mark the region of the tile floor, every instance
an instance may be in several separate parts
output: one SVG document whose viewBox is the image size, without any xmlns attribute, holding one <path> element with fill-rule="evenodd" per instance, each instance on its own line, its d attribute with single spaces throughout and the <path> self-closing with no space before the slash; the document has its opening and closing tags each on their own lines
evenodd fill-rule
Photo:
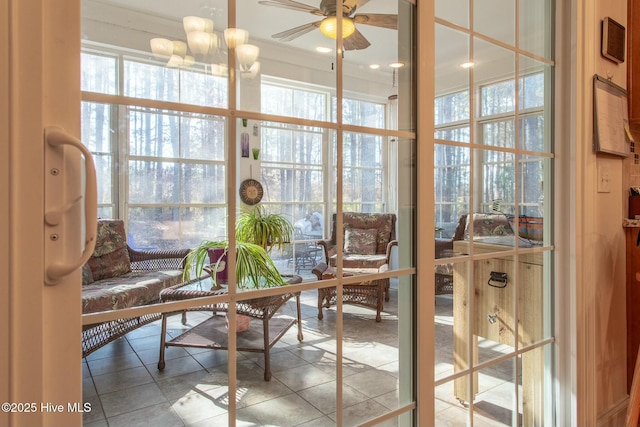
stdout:
<svg viewBox="0 0 640 427">
<path fill-rule="evenodd" d="M 160 322 L 155 322 L 139 329 L 89 355 L 82 363 L 84 401 L 92 404 L 92 412 L 85 413 L 84 425 L 89 427 L 114 426 L 226 426 L 229 397 L 227 391 L 227 352 L 204 349 L 169 347 L 165 355 L 166 367 L 162 372 L 157 369 L 160 333 Z M 263 354 L 243 352 L 238 354 L 237 420 L 236 426 L 335 426 L 336 406 L 334 310 L 326 310 L 323 321 L 317 320 L 316 291 L 303 292 L 302 307 L 304 342 L 298 344 L 296 325 L 273 347 L 271 357 L 272 379 L 266 383 L 263 378 Z M 385 304 L 382 322 L 376 324 L 374 310 L 345 305 L 343 358 L 343 413 L 345 426 L 356 425 L 398 407 L 398 328 L 396 304 L 396 290 L 391 288 L 391 302 Z M 497 391 L 502 384 L 512 385 L 506 376 L 488 371 L 486 377 L 493 380 L 487 388 L 487 405 L 474 413 L 474 425 L 510 425 L 511 412 L 503 402 L 510 402 L 509 393 L 488 393 L 490 389 Z M 446 332 L 451 323 L 452 299 L 447 296 L 439 296 L 436 305 L 436 336 L 443 341 L 442 350 L 436 352 L 436 374 L 451 369 L 451 338 Z M 438 426 L 463 426 L 469 413 L 452 395 L 450 382 L 437 389 L 436 409 Z M 208 313 L 188 313 L 188 325 L 182 326 L 179 316 L 170 317 L 168 334 L 174 336 L 204 319 Z M 282 309 L 284 314 L 294 315 L 293 299 Z M 396 419 L 379 424 L 385 426 L 397 426 Z"/>
</svg>

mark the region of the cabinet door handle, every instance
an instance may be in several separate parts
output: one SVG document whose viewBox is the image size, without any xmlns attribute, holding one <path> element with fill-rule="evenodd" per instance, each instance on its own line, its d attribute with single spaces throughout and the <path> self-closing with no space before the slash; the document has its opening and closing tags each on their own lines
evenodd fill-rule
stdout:
<svg viewBox="0 0 640 427">
<path fill-rule="evenodd" d="M 508 277 L 507 273 L 501 272 L 497 272 L 491 271 L 489 279 L 487 283 L 490 286 L 498 288 L 505 288 L 507 285 L 508 281 Z"/>
</svg>

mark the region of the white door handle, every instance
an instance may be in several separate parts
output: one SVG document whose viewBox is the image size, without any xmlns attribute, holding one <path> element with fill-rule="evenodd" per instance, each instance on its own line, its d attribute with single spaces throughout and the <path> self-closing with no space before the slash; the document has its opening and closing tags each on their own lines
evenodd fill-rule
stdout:
<svg viewBox="0 0 640 427">
<path fill-rule="evenodd" d="M 58 253 L 48 256 L 45 252 L 45 282 L 49 285 L 57 284 L 60 280 L 82 267 L 90 257 L 94 249 L 97 230 L 97 188 L 96 171 L 91 153 L 81 141 L 69 134 L 59 127 L 52 126 L 45 129 L 45 164 L 47 169 L 45 173 L 46 179 L 45 188 L 48 194 L 45 198 L 45 241 L 56 241 L 62 238 L 54 230 L 65 228 L 60 226 L 66 222 L 66 215 L 77 202 L 84 198 L 84 218 L 85 230 L 84 249 L 80 257 L 70 261 L 65 259 L 61 261 L 57 258 L 65 251 L 51 249 Z M 84 155 L 85 189 L 84 195 L 72 196 L 71 200 L 64 200 L 74 191 L 64 186 L 71 184 L 77 186 L 82 177 L 68 177 L 63 175 L 74 173 L 73 168 L 68 165 L 64 158 L 64 145 L 72 146 L 77 149 Z"/>
</svg>

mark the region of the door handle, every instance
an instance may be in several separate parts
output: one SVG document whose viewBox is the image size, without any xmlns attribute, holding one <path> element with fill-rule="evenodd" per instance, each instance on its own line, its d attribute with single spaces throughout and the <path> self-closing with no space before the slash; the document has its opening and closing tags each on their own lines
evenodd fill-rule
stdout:
<svg viewBox="0 0 640 427">
<path fill-rule="evenodd" d="M 45 179 L 45 249 L 48 242 L 58 242 L 62 237 L 56 232 L 65 221 L 66 214 L 80 200 L 84 199 L 84 249 L 79 258 L 70 261 L 57 259 L 64 251 L 52 247 L 49 252 L 58 252 L 54 254 L 49 254 L 45 251 L 45 284 L 50 285 L 55 285 L 62 279 L 83 266 L 92 255 L 95 245 L 97 229 L 97 183 L 95 167 L 91 153 L 83 143 L 57 126 L 45 127 Z M 84 195 L 80 195 L 69 200 L 64 199 L 74 191 L 68 185 L 77 185 L 76 177 L 64 176 L 73 173 L 73 168 L 68 166 L 68 162 L 64 161 L 64 145 L 73 147 L 81 152 L 84 157 L 84 167 L 85 189 Z"/>
</svg>

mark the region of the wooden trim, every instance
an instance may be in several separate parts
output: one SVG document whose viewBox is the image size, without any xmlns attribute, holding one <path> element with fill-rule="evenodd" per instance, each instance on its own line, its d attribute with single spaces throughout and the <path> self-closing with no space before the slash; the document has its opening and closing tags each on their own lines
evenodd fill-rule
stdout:
<svg viewBox="0 0 640 427">
<path fill-rule="evenodd" d="M 9 0 L 0 0 L 0 95 L 0 141 L 9 141 L 9 65 L 10 61 L 9 48 Z M 7 244 L 1 244 L 0 249 L 0 349 L 9 349 L 9 321 L 10 317 L 9 308 L 10 295 L 9 290 L 9 249 Z M 9 144 L 0 144 L 0 235 L 5 236 L 4 242 L 9 240 L 5 237 L 10 235 L 11 230 L 9 212 Z M 9 353 L 5 353 L 4 357 L 0 356 L 0 378 L 9 379 L 10 371 Z M 10 381 L 0 381 L 0 402 L 9 402 L 10 392 Z M 0 425 L 9 425 L 9 413 L 0 412 Z"/>
<path fill-rule="evenodd" d="M 636 66 L 636 62 L 640 63 L 640 28 L 637 24 L 640 23 L 640 5 L 632 0 L 627 1 L 627 19 L 628 25 L 626 25 L 627 37 L 627 59 L 626 63 L 627 71 L 627 81 L 629 120 L 632 129 L 636 130 L 640 130 L 640 68 Z M 633 92 L 638 94 L 634 97 L 632 96 Z"/>
</svg>

